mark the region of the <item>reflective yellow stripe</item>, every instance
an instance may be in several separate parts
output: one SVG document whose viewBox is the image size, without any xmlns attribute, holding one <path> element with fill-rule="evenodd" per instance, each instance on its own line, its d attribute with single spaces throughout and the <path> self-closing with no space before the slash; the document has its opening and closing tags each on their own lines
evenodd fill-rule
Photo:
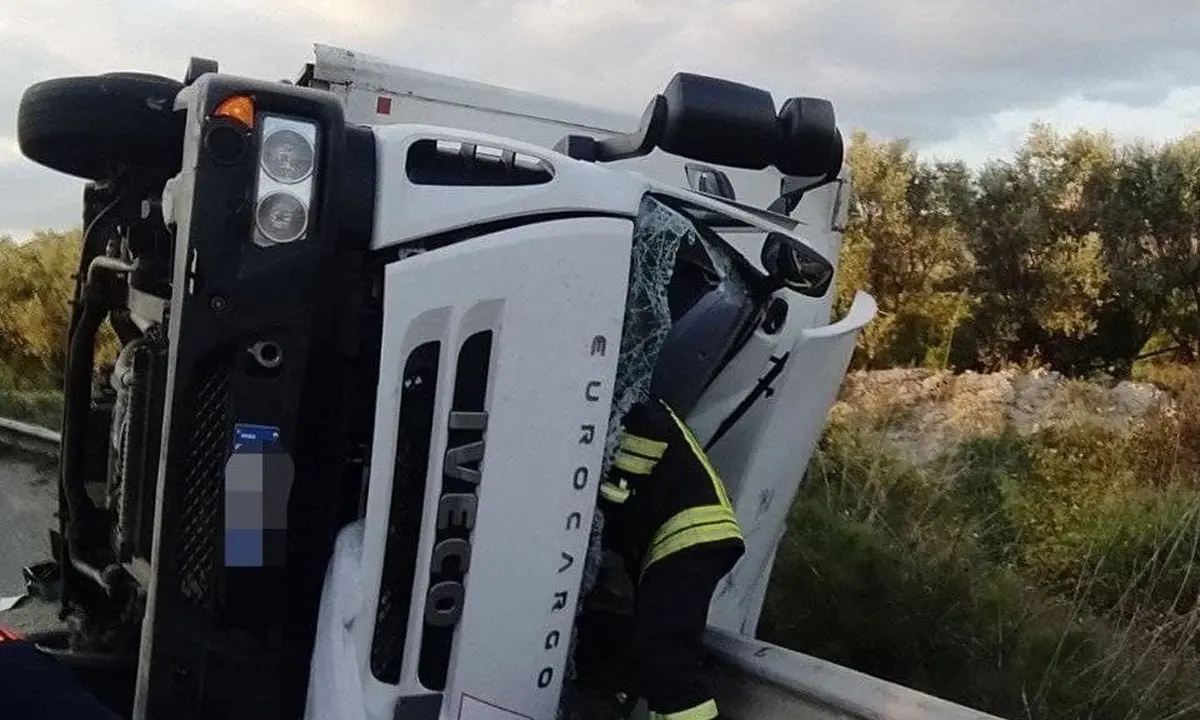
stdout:
<svg viewBox="0 0 1200 720">
<path fill-rule="evenodd" d="M 670 536 L 650 550 L 644 562 L 643 572 L 654 563 L 680 551 L 696 546 L 732 539 L 743 540 L 742 534 L 738 525 L 733 521 L 723 521 L 713 524 L 709 524 L 686 528 Z"/>
<path fill-rule="evenodd" d="M 631 454 L 618 450 L 614 463 L 615 467 L 630 473 L 640 475 L 648 475 L 652 473 L 656 465 L 656 461 L 646 458 Z"/>
<path fill-rule="evenodd" d="M 675 533 L 693 526 L 725 521 L 736 523 L 736 515 L 726 507 L 719 505 L 709 505 L 689 508 L 683 510 L 671 517 L 660 526 L 651 540 L 650 547 L 651 552 L 656 545 Z"/>
<path fill-rule="evenodd" d="M 707 455 L 697 441 L 687 424 L 680 419 L 668 405 L 662 403 L 683 435 L 694 455 L 702 464 L 708 474 L 720 503 L 726 507 L 732 509 L 732 505 L 729 500 L 722 482 Z"/>
<path fill-rule="evenodd" d="M 622 438 L 620 444 L 621 448 L 630 452 L 653 459 L 661 459 L 665 453 L 668 446 L 667 442 L 658 441 L 643 437 L 626 433 Z"/>
<path fill-rule="evenodd" d="M 620 487 L 604 481 L 600 486 L 600 493 L 603 498 L 613 503 L 622 504 L 630 497 L 631 491 L 627 488 Z"/>
<path fill-rule="evenodd" d="M 714 700 L 708 700 L 692 708 L 678 712 L 668 713 L 658 713 L 651 710 L 648 714 L 649 720 L 713 720 L 719 716 L 717 705 Z"/>
<path fill-rule="evenodd" d="M 731 510 L 721 505 L 711 505 L 686 509 L 669 518 L 656 532 L 647 550 L 642 569 L 643 571 L 653 563 L 672 554 L 696 545 L 730 539 L 743 539 L 736 517 Z"/>
</svg>

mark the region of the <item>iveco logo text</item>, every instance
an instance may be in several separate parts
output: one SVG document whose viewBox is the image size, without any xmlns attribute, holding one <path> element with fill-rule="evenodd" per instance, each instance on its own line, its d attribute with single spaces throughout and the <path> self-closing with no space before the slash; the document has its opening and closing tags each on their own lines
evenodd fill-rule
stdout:
<svg viewBox="0 0 1200 720">
<path fill-rule="evenodd" d="M 464 581 L 471 559 L 471 535 L 477 511 L 477 489 L 482 471 L 470 466 L 482 460 L 485 448 L 484 433 L 489 415 L 485 412 L 451 411 L 447 429 L 461 432 L 466 437 L 447 447 L 444 458 L 444 481 L 437 511 L 437 541 L 433 549 L 430 572 L 433 578 L 441 578 L 438 582 L 430 584 L 426 597 L 424 618 L 426 623 L 435 627 L 452 627 L 461 616 L 464 599 Z"/>
</svg>

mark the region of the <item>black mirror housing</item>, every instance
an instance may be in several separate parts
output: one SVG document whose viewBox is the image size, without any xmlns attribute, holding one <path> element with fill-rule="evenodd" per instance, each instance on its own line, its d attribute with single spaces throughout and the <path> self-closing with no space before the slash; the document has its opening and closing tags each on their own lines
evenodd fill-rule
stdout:
<svg viewBox="0 0 1200 720">
<path fill-rule="evenodd" d="M 206 74 L 216 74 L 221 70 L 218 61 L 211 59 L 193 56 L 190 60 L 186 70 L 183 82 L 184 86 L 190 86 L 196 82 L 200 77 Z"/>
<path fill-rule="evenodd" d="M 667 114 L 659 147 L 666 152 L 694 160 L 732 167 L 760 170 L 772 164 L 779 138 L 774 102 L 769 92 L 746 85 L 725 80 L 687 73 L 677 73 L 662 94 L 666 98 Z"/>
<path fill-rule="evenodd" d="M 836 117 L 832 103 L 828 99 L 805 97 L 794 97 L 786 100 L 779 113 L 780 142 L 774 164 L 784 174 L 808 178 L 818 178 L 824 182 L 839 174 L 844 158 L 844 149 L 842 136 L 836 124 Z"/>
<path fill-rule="evenodd" d="M 764 242 L 761 253 L 761 262 L 771 282 L 776 288 L 785 287 L 808 297 L 823 297 L 829 290 L 835 274 L 833 265 L 817 252 L 785 235 L 778 233 L 770 233 Z"/>
</svg>

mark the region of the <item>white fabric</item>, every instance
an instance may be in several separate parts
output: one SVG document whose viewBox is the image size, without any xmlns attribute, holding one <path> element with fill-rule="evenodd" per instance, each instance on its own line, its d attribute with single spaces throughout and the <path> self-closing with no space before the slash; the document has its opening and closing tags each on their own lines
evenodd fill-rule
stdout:
<svg viewBox="0 0 1200 720">
<path fill-rule="evenodd" d="M 359 675 L 357 654 L 352 632 L 353 624 L 363 604 L 362 582 L 360 561 L 363 541 L 363 523 L 360 519 L 339 531 L 325 578 L 320 605 L 306 704 L 304 720 L 366 720 L 363 686 Z"/>
</svg>

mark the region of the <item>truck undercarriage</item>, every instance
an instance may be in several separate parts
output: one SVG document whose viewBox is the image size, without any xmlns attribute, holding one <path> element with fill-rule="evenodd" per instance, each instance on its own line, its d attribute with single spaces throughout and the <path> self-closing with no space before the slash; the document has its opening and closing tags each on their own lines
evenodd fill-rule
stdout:
<svg viewBox="0 0 1200 720">
<path fill-rule="evenodd" d="M 653 391 L 686 414 L 726 480 L 747 532 L 748 553 L 714 600 L 713 626 L 752 635 L 784 516 L 862 324 L 874 311 L 865 295 L 841 323 L 825 324 L 835 261 L 804 243 L 805 226 L 787 216 L 807 191 L 839 178 L 842 144 L 827 102 L 793 98 L 777 114 L 769 93 L 683 73 L 648 108 L 637 133 L 612 137 L 565 136 L 555 151 L 505 138 L 422 125 L 355 126 L 330 93 L 221 75 L 213 63 L 194 60 L 183 82 L 130 73 L 47 81 L 26 91 L 19 123 L 21 149 L 31 160 L 90 181 L 84 196 L 84 243 L 70 324 L 59 486 L 60 525 L 51 535 L 69 634 L 37 640 L 77 669 L 101 665 L 121 715 L 138 718 L 299 718 L 311 711 L 319 617 L 331 593 L 326 574 L 340 533 L 359 527 L 359 608 L 349 628 L 368 718 L 458 717 L 472 701 L 541 720 L 576 708 L 601 661 L 572 657 L 573 639 L 602 564 L 595 487 L 610 466 L 623 412 Z M 607 166 L 654 152 L 735 168 L 777 167 L 790 177 L 770 211 L 723 198 L 719 183 L 705 195 Z M 116 358 L 96 358 L 96 340 L 105 323 L 120 341 Z"/>
</svg>

